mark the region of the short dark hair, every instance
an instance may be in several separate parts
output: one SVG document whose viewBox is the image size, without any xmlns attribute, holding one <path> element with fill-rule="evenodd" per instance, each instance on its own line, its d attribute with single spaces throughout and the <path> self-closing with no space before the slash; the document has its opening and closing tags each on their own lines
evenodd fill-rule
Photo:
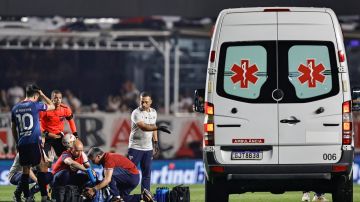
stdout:
<svg viewBox="0 0 360 202">
<path fill-rule="evenodd" d="M 28 97 L 32 97 L 41 89 L 35 84 L 31 84 L 27 86 L 26 87 L 26 96 Z"/>
<path fill-rule="evenodd" d="M 55 89 L 51 92 L 51 96 L 53 94 L 61 94 L 63 93 L 59 90 Z"/>
<path fill-rule="evenodd" d="M 145 91 L 141 92 L 140 96 L 143 97 L 150 97 L 151 99 L 151 94 L 148 92 Z"/>
<path fill-rule="evenodd" d="M 97 147 L 92 147 L 87 154 L 87 155 L 89 159 L 93 159 L 95 157 L 99 155 L 103 155 L 104 153 L 104 152 L 101 148 Z"/>
</svg>

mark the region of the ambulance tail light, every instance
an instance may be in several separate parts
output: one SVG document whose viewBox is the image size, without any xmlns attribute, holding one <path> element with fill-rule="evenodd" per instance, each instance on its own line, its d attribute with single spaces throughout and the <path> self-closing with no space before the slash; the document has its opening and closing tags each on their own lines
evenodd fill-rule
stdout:
<svg viewBox="0 0 360 202">
<path fill-rule="evenodd" d="M 345 62 L 345 55 L 344 51 L 340 50 L 339 52 L 338 50 L 338 54 L 340 63 Z"/>
<path fill-rule="evenodd" d="M 215 60 L 216 53 L 213 49 L 210 53 L 210 61 L 212 64 Z"/>
<path fill-rule="evenodd" d="M 215 131 L 214 124 L 214 106 L 212 103 L 206 102 L 205 103 L 205 114 L 206 114 L 204 126 L 204 131 L 205 133 L 204 138 L 204 142 L 205 146 L 214 146 L 214 129 Z"/>
<path fill-rule="evenodd" d="M 212 123 L 207 123 L 204 125 L 205 129 L 204 127 L 205 132 L 209 132 L 208 133 L 210 132 L 214 132 L 214 124 Z"/>
<path fill-rule="evenodd" d="M 347 101 L 343 103 L 343 110 L 342 108 L 343 113 L 342 132 L 342 144 L 345 145 L 351 145 L 352 141 L 352 122 L 351 105 L 351 101 Z"/>
<path fill-rule="evenodd" d="M 212 115 L 214 115 L 214 105 L 212 103 L 206 102 L 205 103 L 205 114 Z"/>
<path fill-rule="evenodd" d="M 214 146 L 214 123 L 210 123 L 214 120 L 208 120 L 208 123 L 205 123 L 204 126 L 204 133 L 205 131 L 204 140 L 205 146 Z"/>
</svg>

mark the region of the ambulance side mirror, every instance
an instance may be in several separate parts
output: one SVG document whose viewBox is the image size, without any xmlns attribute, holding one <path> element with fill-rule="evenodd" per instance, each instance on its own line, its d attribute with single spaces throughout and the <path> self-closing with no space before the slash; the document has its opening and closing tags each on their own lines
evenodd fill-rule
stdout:
<svg viewBox="0 0 360 202">
<path fill-rule="evenodd" d="M 352 111 L 360 111 L 360 87 L 353 87 L 352 90 Z"/>
<path fill-rule="evenodd" d="M 205 89 L 197 89 L 196 91 L 195 89 L 194 98 L 194 103 L 193 107 L 194 111 L 200 113 L 204 113 L 204 107 L 205 93 Z"/>
</svg>

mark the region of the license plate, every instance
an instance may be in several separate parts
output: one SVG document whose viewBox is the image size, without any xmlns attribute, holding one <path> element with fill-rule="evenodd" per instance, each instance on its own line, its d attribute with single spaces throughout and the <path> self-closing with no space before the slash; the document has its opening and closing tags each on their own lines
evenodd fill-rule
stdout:
<svg viewBox="0 0 360 202">
<path fill-rule="evenodd" d="M 232 151 L 231 156 L 231 160 L 261 160 L 263 158 L 263 154 L 262 151 Z"/>
</svg>

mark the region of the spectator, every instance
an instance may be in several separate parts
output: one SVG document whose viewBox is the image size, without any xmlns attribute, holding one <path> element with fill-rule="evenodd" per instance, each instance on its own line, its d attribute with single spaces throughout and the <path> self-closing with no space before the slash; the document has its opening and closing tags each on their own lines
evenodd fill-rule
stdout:
<svg viewBox="0 0 360 202">
<path fill-rule="evenodd" d="M 121 104 L 120 108 L 120 112 L 123 113 L 130 113 L 130 111 L 129 107 L 125 104 Z"/>
<path fill-rule="evenodd" d="M 99 108 L 97 103 L 92 103 L 90 106 L 90 111 L 91 113 L 95 113 L 99 111 Z"/>
<path fill-rule="evenodd" d="M 119 111 L 121 103 L 121 98 L 122 97 L 118 96 L 109 95 L 107 99 L 107 103 L 106 110 L 108 112 L 114 112 Z"/>
<path fill-rule="evenodd" d="M 180 96 L 179 107 L 179 111 L 182 112 L 191 112 L 193 111 L 192 108 L 193 101 L 191 97 L 186 95 L 182 95 Z"/>
<path fill-rule="evenodd" d="M 8 106 L 6 91 L 4 89 L 0 89 L 0 112 L 8 112 L 10 109 L 9 104 Z"/>
<path fill-rule="evenodd" d="M 17 82 L 14 82 L 12 87 L 9 88 L 7 94 L 8 98 L 8 102 L 11 107 L 13 106 L 20 101 L 25 97 L 24 89 L 17 84 Z"/>
<path fill-rule="evenodd" d="M 82 111 L 81 110 L 81 106 L 82 104 L 80 100 L 76 97 L 75 96 L 68 88 L 67 90 L 65 90 L 63 99 L 63 103 L 64 103 L 69 106 L 70 106 L 72 110 L 74 113 Z"/>
<path fill-rule="evenodd" d="M 138 107 L 137 105 L 139 96 L 140 94 L 139 90 L 136 87 L 134 83 L 128 80 L 123 84 L 121 91 L 122 99 L 127 106 L 132 110 Z"/>
</svg>

